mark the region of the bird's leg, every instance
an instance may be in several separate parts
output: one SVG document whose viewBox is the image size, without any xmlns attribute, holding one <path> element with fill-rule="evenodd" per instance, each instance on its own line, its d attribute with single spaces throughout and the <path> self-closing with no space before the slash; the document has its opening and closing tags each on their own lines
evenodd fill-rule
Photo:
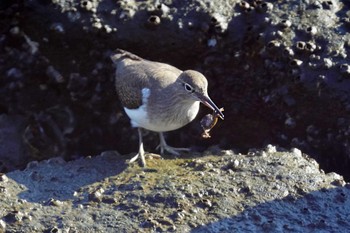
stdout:
<svg viewBox="0 0 350 233">
<path fill-rule="evenodd" d="M 141 128 L 138 128 L 139 142 L 139 151 L 134 157 L 130 159 L 129 163 L 133 163 L 134 162 L 140 157 L 141 161 L 141 165 L 144 167 L 146 167 L 145 154 L 143 144 L 142 136 L 142 132 Z"/>
<path fill-rule="evenodd" d="M 177 151 L 184 151 L 188 152 L 191 150 L 188 148 L 175 148 L 168 145 L 167 144 L 165 140 L 164 136 L 162 132 L 160 132 L 159 135 L 160 139 L 160 143 L 157 147 L 156 149 L 159 149 L 160 147 L 160 152 L 163 156 L 164 150 L 176 156 L 180 155 L 181 154 Z"/>
</svg>

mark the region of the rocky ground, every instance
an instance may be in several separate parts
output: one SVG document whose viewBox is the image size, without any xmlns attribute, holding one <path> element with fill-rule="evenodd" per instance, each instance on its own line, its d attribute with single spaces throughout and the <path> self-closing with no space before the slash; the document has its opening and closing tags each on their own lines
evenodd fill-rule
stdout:
<svg viewBox="0 0 350 233">
<path fill-rule="evenodd" d="M 15 119 L 14 126 L 23 152 L 17 151 L 11 156 L 1 152 L 1 171 L 5 172 L 17 167 L 24 167 L 28 161 L 60 156 L 70 159 L 90 154 L 98 154 L 106 150 L 116 150 L 123 154 L 135 151 L 130 143 L 137 144 L 137 133 L 130 133 L 129 123 L 120 106 L 114 88 L 114 67 L 109 58 L 114 49 L 121 48 L 148 59 L 170 63 L 182 69 L 195 69 L 205 74 L 209 81 L 209 92 L 213 100 L 225 110 L 225 122 L 217 125 L 210 140 L 202 140 L 199 121 L 168 135 L 170 143 L 177 146 L 191 146 L 201 151 L 212 145 L 218 145 L 224 149 L 238 149 L 244 154 L 251 148 L 260 148 L 270 143 L 288 148 L 297 147 L 314 157 L 326 171 L 335 171 L 349 178 L 350 90 L 350 65 L 348 57 L 350 45 L 349 3 L 345 1 L 284 1 L 280 2 L 255 0 L 244 1 L 232 0 L 209 1 L 197 0 L 185 1 L 107 1 L 22 1 L 2 1 L 0 5 L 1 25 L 0 52 L 0 113 L 6 115 L 0 119 L 0 125 L 6 125 L 8 119 Z M 159 143 L 156 134 L 149 134 L 146 138 L 146 149 L 151 150 Z M 209 111 L 203 107 L 198 120 Z"/>
<path fill-rule="evenodd" d="M 343 180 L 350 180 L 350 94 L 350 64 L 348 56 L 350 48 L 350 4 L 346 1 L 336 0 L 300 1 L 224 0 L 212 1 L 198 0 L 182 1 L 178 0 L 116 1 L 103 0 L 65 1 L 50 0 L 14 1 L 0 1 L 0 124 L 0 231 L 15 232 L 134 232 L 141 231 L 214 232 L 247 231 L 294 232 L 315 231 L 319 232 L 348 231 L 349 185 Z M 150 160 L 148 169 L 141 169 L 135 164 L 128 166 L 124 162 L 137 148 L 137 133 L 130 129 L 129 120 L 123 113 L 114 89 L 114 67 L 109 57 L 116 47 L 128 50 L 144 58 L 169 63 L 183 69 L 194 69 L 204 73 L 209 82 L 209 94 L 218 106 L 225 108 L 225 121 L 220 121 L 211 132 L 211 139 L 203 140 L 199 119 L 209 111 L 203 107 L 195 121 L 182 129 L 167 134 L 169 144 L 182 147 L 191 147 L 195 152 L 176 159 L 167 156 L 164 160 Z M 158 142 L 157 134 L 149 133 L 144 138 L 146 150 L 153 152 Z M 288 149 L 275 152 L 272 145 L 263 151 L 251 148 L 265 148 L 269 143 Z M 313 159 L 301 154 L 299 150 L 291 148 L 298 148 Z"/>
<path fill-rule="evenodd" d="M 29 163 L 25 170 L 12 172 L 1 175 L 0 182 L 1 191 L 0 230 L 8 232 L 347 232 L 350 228 L 348 217 L 350 213 L 350 186 L 344 182 L 342 177 L 334 173 L 325 174 L 314 160 L 307 157 L 297 149 L 287 152 L 269 146 L 263 151 L 250 151 L 249 155 L 237 154 L 232 151 L 213 148 L 201 154 L 184 155 L 180 158 L 150 159 L 148 168 L 142 169 L 136 164 L 126 165 L 125 160 L 132 155 L 122 156 L 112 151 L 96 156 L 66 162 L 60 158 L 53 158 L 46 161 Z"/>
</svg>

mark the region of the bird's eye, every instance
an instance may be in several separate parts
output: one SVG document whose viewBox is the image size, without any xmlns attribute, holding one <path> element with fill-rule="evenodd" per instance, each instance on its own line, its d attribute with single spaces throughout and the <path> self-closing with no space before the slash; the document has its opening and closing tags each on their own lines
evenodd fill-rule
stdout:
<svg viewBox="0 0 350 233">
<path fill-rule="evenodd" d="M 186 83 L 184 85 L 186 91 L 191 92 L 191 93 L 195 91 L 194 90 L 192 86 Z"/>
</svg>

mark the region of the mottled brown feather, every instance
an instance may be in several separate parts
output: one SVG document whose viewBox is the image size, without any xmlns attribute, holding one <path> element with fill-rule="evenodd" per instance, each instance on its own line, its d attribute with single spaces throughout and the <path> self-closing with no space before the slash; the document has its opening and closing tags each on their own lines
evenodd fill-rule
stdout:
<svg viewBox="0 0 350 233">
<path fill-rule="evenodd" d="M 155 94 L 163 88 L 175 82 L 182 71 L 170 65 L 163 63 L 148 61 L 126 51 L 121 50 L 117 50 L 115 54 L 111 57 L 113 61 L 117 66 L 115 84 L 119 98 L 123 106 L 129 109 L 135 109 L 142 105 L 142 88 L 152 88 L 152 93 L 151 95 Z M 154 98 L 158 98 L 154 95 Z"/>
</svg>

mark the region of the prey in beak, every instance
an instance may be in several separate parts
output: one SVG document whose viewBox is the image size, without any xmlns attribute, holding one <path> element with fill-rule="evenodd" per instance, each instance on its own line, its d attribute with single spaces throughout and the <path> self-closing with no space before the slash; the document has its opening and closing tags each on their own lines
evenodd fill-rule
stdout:
<svg viewBox="0 0 350 233">
<path fill-rule="evenodd" d="M 218 108 L 215 103 L 211 100 L 209 96 L 205 95 L 197 95 L 197 96 L 204 105 L 213 110 L 213 112 L 212 114 L 208 114 L 203 117 L 200 122 L 202 129 L 203 127 L 203 132 L 201 136 L 204 138 L 209 138 L 211 137 L 209 133 L 211 129 L 215 126 L 218 120 L 218 118 L 222 118 L 220 119 L 224 120 L 224 115 L 222 112 L 225 110 L 222 108 Z"/>
<path fill-rule="evenodd" d="M 219 117 L 223 120 L 224 120 L 224 113 L 223 115 L 222 110 L 217 107 L 215 103 L 211 100 L 209 96 L 201 95 L 197 95 L 197 96 L 201 102 L 202 103 L 209 108 L 213 110 L 213 115 L 217 115 Z"/>
</svg>

